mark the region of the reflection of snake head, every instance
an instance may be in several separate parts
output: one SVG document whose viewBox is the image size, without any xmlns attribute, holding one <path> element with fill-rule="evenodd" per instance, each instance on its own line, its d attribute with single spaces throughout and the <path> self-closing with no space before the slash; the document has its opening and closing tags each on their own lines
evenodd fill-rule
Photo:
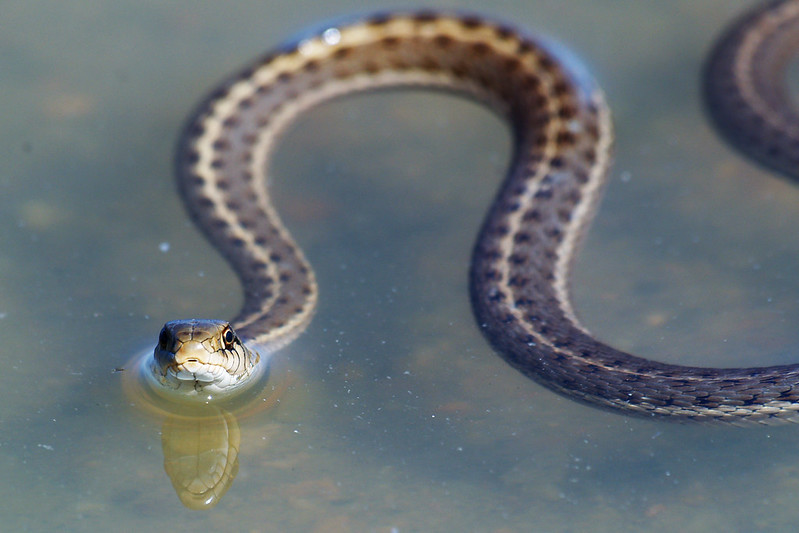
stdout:
<svg viewBox="0 0 799 533">
<path fill-rule="evenodd" d="M 216 320 L 201 320 L 194 319 L 167 322 L 161 331 L 150 367 L 152 377 L 165 388 L 182 394 L 189 397 L 196 397 L 205 400 L 222 394 L 226 395 L 258 380 L 250 379 L 256 371 L 266 365 L 259 365 L 260 358 L 259 354 L 246 348 L 227 322 Z"/>
<path fill-rule="evenodd" d="M 186 416 L 168 416 L 164 421 L 162 428 L 162 444 L 164 456 L 164 467 L 182 503 L 190 509 L 202 510 L 214 507 L 231 486 L 238 472 L 238 455 L 241 437 L 239 427 L 235 416 L 223 410 L 214 409 L 196 417 Z"/>
</svg>

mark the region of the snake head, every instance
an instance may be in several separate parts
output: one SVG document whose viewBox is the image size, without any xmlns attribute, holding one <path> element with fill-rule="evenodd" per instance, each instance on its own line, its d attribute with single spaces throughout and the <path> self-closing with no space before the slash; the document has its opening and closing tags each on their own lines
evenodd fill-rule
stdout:
<svg viewBox="0 0 799 533">
<path fill-rule="evenodd" d="M 236 391 L 253 381 L 260 361 L 260 356 L 255 352 L 250 351 L 241 341 L 227 321 L 192 319 L 167 322 L 161 330 L 150 368 L 153 378 L 165 388 L 182 393 L 187 396 L 195 396 L 206 399 Z"/>
</svg>

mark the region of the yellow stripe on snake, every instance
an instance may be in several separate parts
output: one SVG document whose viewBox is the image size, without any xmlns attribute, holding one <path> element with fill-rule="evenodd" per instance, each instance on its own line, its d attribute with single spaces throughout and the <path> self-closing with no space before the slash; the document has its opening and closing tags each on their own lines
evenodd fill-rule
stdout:
<svg viewBox="0 0 799 533">
<path fill-rule="evenodd" d="M 620 351 L 597 340 L 579 323 L 569 298 L 569 272 L 606 181 L 613 137 L 610 114 L 601 90 L 576 60 L 561 47 L 507 25 L 476 16 L 423 12 L 368 15 L 324 26 L 286 44 L 221 84 L 195 111 L 179 144 L 176 165 L 180 192 L 193 219 L 234 268 L 243 285 L 246 303 L 232 322 L 198 320 L 167 322 L 147 372 L 155 386 L 202 399 L 234 394 L 257 381 L 272 352 L 294 339 L 310 322 L 317 299 L 317 285 L 310 266 L 280 220 L 269 195 L 269 161 L 278 136 L 301 112 L 323 101 L 363 91 L 401 87 L 442 89 L 483 102 L 507 120 L 513 136 L 513 153 L 509 169 L 486 216 L 475 245 L 469 275 L 471 298 L 478 326 L 499 354 L 525 376 L 569 398 L 630 414 L 705 421 L 760 422 L 799 418 L 799 365 L 752 368 L 701 368 L 659 363 Z M 799 41 L 799 1 L 772 2 L 746 15 L 720 40 L 705 70 L 705 92 L 711 113 L 729 139 L 774 169 L 795 172 L 799 161 L 799 121 L 785 96 L 782 81 L 786 63 Z"/>
</svg>

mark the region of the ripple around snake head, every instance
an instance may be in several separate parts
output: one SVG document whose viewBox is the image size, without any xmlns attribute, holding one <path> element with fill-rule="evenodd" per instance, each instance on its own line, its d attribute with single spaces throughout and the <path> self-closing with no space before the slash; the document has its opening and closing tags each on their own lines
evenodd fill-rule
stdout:
<svg viewBox="0 0 799 533">
<path fill-rule="evenodd" d="M 246 417 L 274 406 L 280 397 L 286 390 L 291 379 L 290 372 L 274 360 L 264 361 L 259 366 L 259 375 L 248 381 L 247 387 L 240 389 L 234 394 L 200 397 L 196 395 L 190 396 L 167 389 L 155 379 L 150 366 L 153 360 L 153 351 L 145 348 L 132 357 L 121 373 L 122 388 L 129 405 L 157 417 L 174 416 L 191 419 L 202 419 L 217 416 L 216 407 L 242 418 Z"/>
</svg>

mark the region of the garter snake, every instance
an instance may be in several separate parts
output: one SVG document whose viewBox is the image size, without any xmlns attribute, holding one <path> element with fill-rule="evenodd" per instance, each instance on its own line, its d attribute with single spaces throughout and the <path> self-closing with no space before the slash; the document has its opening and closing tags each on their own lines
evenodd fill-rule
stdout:
<svg viewBox="0 0 799 533">
<path fill-rule="evenodd" d="M 162 330 L 151 371 L 159 385 L 200 394 L 233 392 L 253 381 L 258 368 L 266 365 L 248 343 L 268 354 L 294 339 L 309 323 L 318 297 L 314 272 L 280 220 L 269 196 L 269 160 L 278 136 L 300 113 L 323 101 L 363 91 L 399 87 L 438 88 L 483 102 L 507 120 L 513 136 L 512 160 L 475 242 L 469 276 L 471 299 L 479 328 L 505 361 L 535 381 L 569 398 L 625 413 L 674 419 L 763 422 L 796 418 L 799 407 L 799 365 L 746 368 L 702 368 L 660 363 L 624 353 L 595 339 L 578 321 L 569 297 L 569 272 L 606 181 L 613 140 L 611 117 L 602 92 L 582 66 L 563 48 L 508 25 L 477 16 L 423 11 L 376 14 L 328 24 L 279 47 L 218 86 L 194 111 L 180 140 L 176 160 L 178 186 L 191 217 L 232 266 L 241 281 L 246 299 L 240 312 L 232 321 L 171 321 Z M 718 43 L 706 65 L 704 89 L 711 115 L 730 139 L 765 164 L 784 171 L 795 170 L 799 153 L 799 123 L 781 87 L 785 64 L 799 38 L 799 1 L 765 3 L 739 20 Z"/>
</svg>

